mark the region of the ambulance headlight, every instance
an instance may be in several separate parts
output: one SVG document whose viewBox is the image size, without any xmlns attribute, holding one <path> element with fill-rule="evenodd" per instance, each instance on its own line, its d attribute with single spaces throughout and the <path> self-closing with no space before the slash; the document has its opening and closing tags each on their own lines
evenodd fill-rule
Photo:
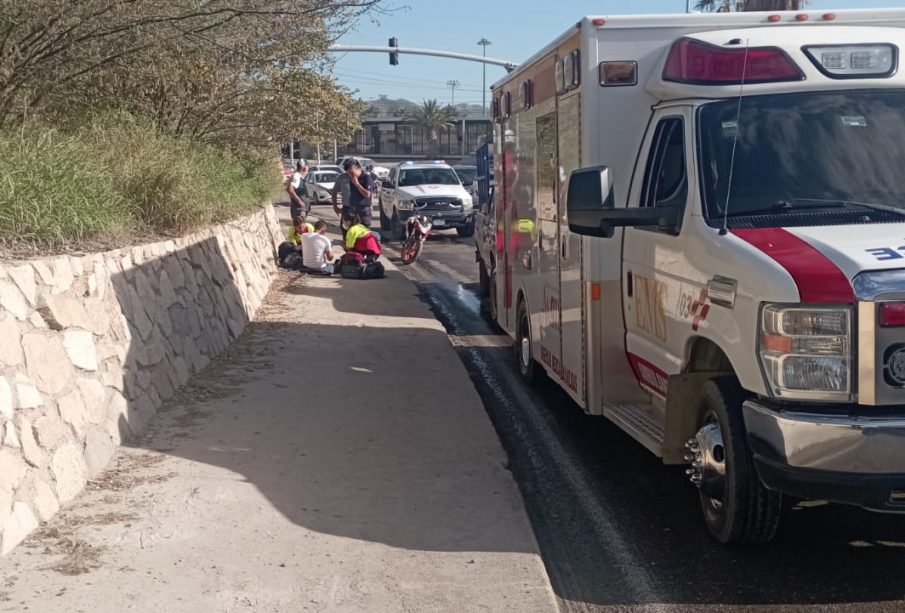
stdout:
<svg viewBox="0 0 905 613">
<path fill-rule="evenodd" d="M 892 76 L 897 70 L 898 50 L 896 46 L 889 44 L 870 44 L 866 45 L 836 45 L 808 46 L 803 49 L 818 69 L 828 77 L 836 79 L 859 78 L 884 78 Z"/>
<path fill-rule="evenodd" d="M 759 344 L 759 354 L 766 380 L 774 398 L 843 402 L 852 400 L 852 363 L 851 342 L 852 312 L 849 307 L 805 307 L 767 304 L 762 308 Z"/>
</svg>

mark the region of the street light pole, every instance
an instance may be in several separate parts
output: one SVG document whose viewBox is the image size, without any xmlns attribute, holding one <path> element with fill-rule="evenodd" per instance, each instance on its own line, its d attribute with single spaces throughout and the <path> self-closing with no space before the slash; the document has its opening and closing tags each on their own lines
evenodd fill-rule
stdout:
<svg viewBox="0 0 905 613">
<path fill-rule="evenodd" d="M 482 85 L 482 113 L 486 118 L 486 63 L 482 63 L 483 74 Z M 477 43 L 479 45 L 484 49 L 482 54 L 486 59 L 486 47 L 492 43 L 487 39 L 482 37 Z"/>
</svg>

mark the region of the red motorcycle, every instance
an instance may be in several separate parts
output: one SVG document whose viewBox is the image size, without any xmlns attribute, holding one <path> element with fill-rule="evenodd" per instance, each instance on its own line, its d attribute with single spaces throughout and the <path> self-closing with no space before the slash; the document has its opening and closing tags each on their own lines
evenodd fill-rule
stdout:
<svg viewBox="0 0 905 613">
<path fill-rule="evenodd" d="M 401 260 L 403 264 L 411 264 L 418 260 L 421 254 L 424 243 L 430 235 L 432 228 L 431 219 L 424 215 L 414 215 L 405 222 L 406 236 L 402 245 L 401 256 Z"/>
</svg>

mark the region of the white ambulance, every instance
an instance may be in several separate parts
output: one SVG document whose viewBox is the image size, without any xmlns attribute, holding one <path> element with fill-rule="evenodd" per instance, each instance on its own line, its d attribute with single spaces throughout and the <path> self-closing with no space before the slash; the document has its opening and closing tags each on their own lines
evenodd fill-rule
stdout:
<svg viewBox="0 0 905 613">
<path fill-rule="evenodd" d="M 899 69 L 905 42 L 905 10 L 808 11 L 802 12 L 586 17 L 494 86 L 496 188 L 492 221 L 480 229 L 494 246 L 479 261 L 492 286 L 496 320 L 514 339 L 521 374 L 529 382 L 542 368 L 586 411 L 607 417 L 668 464 L 688 463 L 709 530 L 722 542 L 764 542 L 774 537 L 784 497 L 827 500 L 883 511 L 905 511 L 905 72 Z"/>
</svg>

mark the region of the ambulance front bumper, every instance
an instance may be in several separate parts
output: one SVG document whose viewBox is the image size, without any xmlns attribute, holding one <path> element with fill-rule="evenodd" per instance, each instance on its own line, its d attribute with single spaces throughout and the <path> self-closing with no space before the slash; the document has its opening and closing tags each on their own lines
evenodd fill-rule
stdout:
<svg viewBox="0 0 905 613">
<path fill-rule="evenodd" d="M 894 415 L 868 417 L 839 414 L 818 414 L 774 409 L 756 399 L 744 402 L 743 410 L 749 444 L 758 474 L 766 487 L 796 497 L 858 505 L 869 509 L 905 513 L 905 407 Z"/>
</svg>

